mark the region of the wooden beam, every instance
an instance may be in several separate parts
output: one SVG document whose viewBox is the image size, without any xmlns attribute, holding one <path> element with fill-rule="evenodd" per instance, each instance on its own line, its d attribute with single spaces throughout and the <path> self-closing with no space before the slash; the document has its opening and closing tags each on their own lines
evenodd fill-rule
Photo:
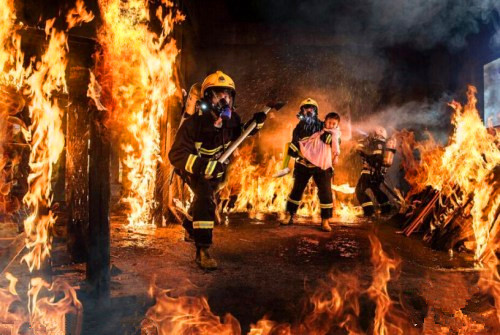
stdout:
<svg viewBox="0 0 500 335">
<path fill-rule="evenodd" d="M 88 236 L 89 244 L 87 265 L 86 272 L 89 285 L 89 295 L 96 298 L 103 299 L 109 298 L 110 290 L 110 232 L 109 211 L 110 189 L 110 155 L 111 147 L 106 128 L 103 121 L 104 113 L 96 110 L 91 111 L 90 136 L 89 165 L 89 227 Z"/>
<path fill-rule="evenodd" d="M 22 233 L 17 236 L 11 239 L 11 241 L 7 247 L 0 249 L 0 276 L 3 276 L 4 273 L 13 262 L 19 255 L 23 250 L 25 246 L 25 240 L 26 236 L 25 233 Z"/>
</svg>

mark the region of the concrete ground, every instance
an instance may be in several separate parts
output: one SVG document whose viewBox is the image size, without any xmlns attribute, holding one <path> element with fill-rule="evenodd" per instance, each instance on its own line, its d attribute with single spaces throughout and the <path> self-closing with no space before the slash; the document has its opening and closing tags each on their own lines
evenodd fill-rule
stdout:
<svg viewBox="0 0 500 335">
<path fill-rule="evenodd" d="M 206 296 L 213 313 L 222 317 L 229 312 L 240 322 L 243 334 L 247 333 L 250 325 L 265 316 L 274 321 L 293 323 L 299 320 L 305 301 L 321 280 L 325 280 L 330 272 L 354 274 L 366 288 L 371 283 L 373 267 L 370 260 L 371 251 L 369 236 L 373 234 L 381 241 L 384 251 L 393 258 L 401 259 L 398 275 L 394 274 L 387 288 L 396 308 L 417 333 L 433 334 L 428 327 L 430 315 L 439 326 L 453 323 L 455 312 L 461 309 L 467 320 L 487 324 L 483 333 L 495 334 L 499 328 L 494 316 L 492 298 L 479 293 L 476 284 L 478 276 L 470 255 L 456 254 L 432 250 L 418 237 L 408 238 L 398 234 L 394 223 L 361 221 L 356 223 L 334 223 L 332 233 L 321 232 L 318 224 L 303 224 L 281 227 L 273 216 L 263 220 L 249 219 L 243 215 L 231 215 L 224 225 L 215 227 L 212 253 L 219 263 L 220 269 L 210 272 L 201 271 L 194 262 L 194 245 L 183 241 L 183 230 L 178 224 L 152 230 L 132 230 L 125 228 L 125 216 L 115 215 L 112 219 L 112 298 L 110 302 L 95 303 L 85 297 L 84 290 L 85 265 L 68 264 L 65 260 L 64 245 L 55 246 L 55 275 L 62 277 L 81 289 L 79 295 L 85 308 L 83 334 L 141 334 L 140 325 L 147 310 L 155 302 L 146 294 L 154 277 L 159 287 L 177 290 L 188 288 L 189 295 Z M 371 321 L 374 310 L 360 313 L 368 326 Z"/>
<path fill-rule="evenodd" d="M 334 223 L 332 233 L 321 232 L 318 225 L 304 223 L 280 228 L 278 221 L 272 217 L 262 220 L 249 219 L 243 215 L 231 215 L 224 225 L 215 227 L 212 253 L 219 263 L 219 269 L 211 272 L 201 271 L 194 262 L 194 245 L 183 241 L 183 229 L 177 225 L 151 230 L 130 230 L 124 227 L 125 217 L 112 216 L 112 299 L 110 305 L 94 305 L 82 297 L 87 309 L 84 326 L 84 334 L 139 334 L 141 321 L 146 311 L 154 302 L 147 295 L 147 290 L 154 277 L 159 287 L 177 290 L 189 287 L 189 295 L 206 296 L 214 314 L 221 316 L 230 313 L 239 320 L 244 334 L 248 331 L 250 325 L 265 316 L 274 321 L 293 323 L 298 321 L 306 299 L 318 284 L 332 272 L 355 274 L 366 288 L 371 283 L 373 267 L 370 260 L 371 250 L 368 236 L 374 234 L 381 241 L 383 248 L 391 257 L 401 259 L 398 275 L 389 284 L 389 292 L 398 309 L 417 332 L 431 333 L 424 324 L 425 317 L 432 314 L 439 325 L 447 325 L 457 310 L 462 309 L 468 320 L 488 324 L 485 333 L 495 333 L 498 326 L 492 318 L 492 300 L 478 293 L 476 285 L 477 275 L 470 255 L 453 254 L 431 250 L 421 241 L 421 237 L 407 238 L 397 233 L 394 223 L 360 221 L 356 223 Z M 84 268 L 72 266 L 67 280 L 82 280 L 73 277 L 76 269 L 82 277 Z M 371 318 L 369 311 L 366 318 Z"/>
</svg>

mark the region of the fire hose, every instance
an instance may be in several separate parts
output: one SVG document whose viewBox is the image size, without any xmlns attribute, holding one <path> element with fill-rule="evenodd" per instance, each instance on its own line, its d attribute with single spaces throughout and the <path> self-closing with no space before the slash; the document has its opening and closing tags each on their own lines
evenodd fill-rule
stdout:
<svg viewBox="0 0 500 335">
<path fill-rule="evenodd" d="M 229 147 L 221 156 L 218 160 L 220 163 L 224 163 L 229 157 L 241 144 L 249 135 L 253 131 L 257 125 L 256 121 L 253 121 L 244 131 Z M 262 111 L 266 114 L 273 109 L 278 110 L 282 108 L 287 102 L 271 102 L 266 105 Z M 171 184 L 174 176 L 174 171 L 172 171 L 169 180 L 169 184 Z"/>
<path fill-rule="evenodd" d="M 257 125 L 256 121 L 253 121 L 244 131 L 229 147 L 221 156 L 217 162 L 224 163 L 229 157 L 240 145 L 249 135 L 253 131 Z M 283 102 L 276 102 L 274 103 L 268 103 L 262 111 L 266 114 L 272 109 L 279 110 L 287 103 Z"/>
</svg>

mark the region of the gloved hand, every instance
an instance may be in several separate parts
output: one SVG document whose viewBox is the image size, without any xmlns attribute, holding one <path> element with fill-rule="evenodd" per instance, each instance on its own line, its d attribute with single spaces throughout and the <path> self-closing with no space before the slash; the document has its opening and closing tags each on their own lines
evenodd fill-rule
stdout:
<svg viewBox="0 0 500 335">
<path fill-rule="evenodd" d="M 224 171 L 224 167 L 222 163 L 221 163 L 216 160 L 209 160 L 206 165 L 206 167 L 204 171 L 205 177 L 207 179 L 217 178 L 221 177 Z"/>
<path fill-rule="evenodd" d="M 265 121 L 267 117 L 266 113 L 262 112 L 258 112 L 253 115 L 253 120 L 256 121 L 257 124 L 263 124 Z"/>
</svg>

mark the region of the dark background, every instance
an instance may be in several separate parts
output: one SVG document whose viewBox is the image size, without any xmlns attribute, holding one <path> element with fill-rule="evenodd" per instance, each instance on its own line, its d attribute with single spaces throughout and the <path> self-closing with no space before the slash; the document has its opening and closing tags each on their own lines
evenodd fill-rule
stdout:
<svg viewBox="0 0 500 335">
<path fill-rule="evenodd" d="M 181 86 L 187 90 L 194 82 L 203 80 L 207 73 L 220 69 L 232 76 L 236 83 L 239 112 L 245 117 L 269 100 L 276 98 L 287 100 L 289 104 L 277 117 L 280 125 L 293 124 L 299 101 L 311 96 L 320 102 L 320 116 L 334 110 L 360 123 L 375 112 L 385 112 L 378 123 L 388 123 L 395 128 L 409 127 L 432 129 L 446 128 L 449 123 L 445 103 L 455 97 L 462 100 L 468 84 L 477 85 L 480 111 L 482 107 L 483 78 L 482 66 L 500 56 L 499 5 L 496 1 L 434 0 L 427 1 L 363 0 L 249 0 L 245 1 L 223 0 L 177 0 L 176 4 L 187 17 L 177 30 L 175 36 L 181 51 L 179 66 Z M 19 19 L 31 26 L 43 26 L 44 21 L 73 6 L 73 1 L 43 1 L 28 0 L 16 2 Z M 71 34 L 94 38 L 100 21 L 96 0 L 87 0 L 86 4 L 97 16 L 93 22 L 72 30 Z M 150 1 L 152 11 L 159 1 Z M 151 24 L 152 29 L 158 28 L 154 19 Z"/>
</svg>

